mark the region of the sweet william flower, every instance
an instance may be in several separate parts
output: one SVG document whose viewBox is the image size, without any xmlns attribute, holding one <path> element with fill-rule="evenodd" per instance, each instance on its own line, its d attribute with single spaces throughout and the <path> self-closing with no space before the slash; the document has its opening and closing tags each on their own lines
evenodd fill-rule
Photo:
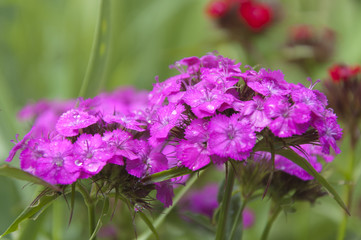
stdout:
<svg viewBox="0 0 361 240">
<path fill-rule="evenodd" d="M 327 98 L 324 96 L 325 95 L 317 90 L 315 90 L 308 88 L 307 88 L 300 83 L 296 85 L 295 85 L 291 93 L 292 100 L 296 103 L 302 103 L 306 105 L 312 112 L 314 114 L 318 116 L 325 110 L 327 103 Z"/>
<path fill-rule="evenodd" d="M 223 105 L 230 106 L 235 98 L 232 95 L 224 93 L 222 91 L 215 89 L 210 90 L 206 88 L 200 89 L 194 89 L 187 91 L 183 99 L 185 103 L 191 106 L 192 111 L 197 117 L 201 118 L 208 117 L 214 115 L 216 111 Z"/>
<path fill-rule="evenodd" d="M 256 94 L 251 101 L 247 101 L 243 102 L 243 104 L 239 109 L 239 110 L 244 118 L 248 120 L 252 126 L 254 126 L 257 131 L 260 131 L 267 126 L 268 126 L 271 121 L 271 120 L 267 115 L 264 110 L 264 104 L 265 100 L 260 96 Z"/>
<path fill-rule="evenodd" d="M 103 117 L 103 120 L 107 123 L 117 123 L 124 127 L 125 128 L 132 130 L 134 130 L 140 132 L 145 131 L 145 123 L 142 123 L 144 122 L 138 120 L 138 116 L 134 114 L 130 113 L 126 114 L 120 113 L 115 114 L 117 115 L 107 115 Z"/>
<path fill-rule="evenodd" d="M 293 135 L 300 135 L 306 131 L 309 125 L 309 122 L 311 118 L 309 109 L 306 105 L 302 103 L 291 105 L 286 97 L 276 96 L 267 99 L 265 105 L 265 111 L 268 117 L 272 119 L 269 127 L 272 133 L 279 137 L 289 137 Z"/>
<path fill-rule="evenodd" d="M 182 117 L 182 113 L 185 109 L 183 105 L 170 104 L 168 105 L 163 107 L 157 110 L 151 124 L 150 131 L 151 135 L 150 142 L 153 146 L 159 145 L 158 144 L 166 139 L 170 130 L 174 127 L 178 125 L 180 122 Z"/>
<path fill-rule="evenodd" d="M 73 151 L 75 160 L 75 164 L 80 167 L 87 177 L 99 173 L 106 164 L 109 159 L 113 157 L 113 153 L 107 149 L 106 145 L 102 138 L 99 134 L 92 135 L 88 134 L 81 134 L 77 140 L 74 144 L 74 149 Z"/>
<path fill-rule="evenodd" d="M 65 140 L 58 140 L 40 143 L 37 147 L 38 151 L 40 150 L 42 152 L 42 156 L 36 159 L 35 174 L 39 177 L 52 184 L 70 184 L 76 181 L 80 174 L 80 167 L 76 163 L 76 158 L 74 158 L 73 149 L 73 144 L 69 140 L 63 139 Z"/>
<path fill-rule="evenodd" d="M 32 134 L 33 129 L 31 129 L 24 137 L 22 140 L 18 141 L 19 134 L 16 135 L 16 138 L 17 142 L 14 140 L 10 141 L 16 144 L 15 145 L 11 150 L 9 153 L 9 156 L 4 160 L 7 162 L 11 162 L 14 157 L 19 150 L 25 148 L 26 144 L 26 143 L 30 138 Z"/>
<path fill-rule="evenodd" d="M 244 160 L 249 157 L 250 153 L 256 142 L 256 137 L 255 133 L 249 125 L 239 120 L 239 115 L 235 114 L 230 117 L 223 115 L 218 115 L 212 118 L 210 122 L 209 131 L 210 133 L 208 149 L 213 154 L 215 154 L 221 157 L 227 157 L 232 158 L 236 160 Z"/>
<path fill-rule="evenodd" d="M 37 160 L 42 157 L 43 157 L 46 150 L 46 145 L 49 141 L 48 139 L 40 138 L 36 138 L 34 139 L 30 139 L 26 145 L 25 145 L 23 150 L 20 154 L 19 156 L 20 162 L 20 167 L 25 171 L 35 175 L 35 170 L 37 166 Z"/>
<path fill-rule="evenodd" d="M 138 158 L 127 162 L 126 169 L 128 173 L 139 178 L 145 177 L 145 176 L 168 169 L 168 161 L 165 155 L 159 151 L 159 148 L 155 147 L 151 147 L 147 141 L 141 140 L 135 140 L 136 147 L 134 148 L 137 153 Z"/>
<path fill-rule="evenodd" d="M 107 161 L 110 163 L 112 163 L 120 165 L 124 165 L 123 157 L 128 158 L 126 159 L 133 160 L 138 158 L 138 157 L 135 151 L 135 144 L 130 133 L 127 132 L 119 129 L 116 129 L 110 132 L 108 131 L 104 133 L 103 137 L 103 141 L 107 144 L 108 150 L 114 154 L 112 158 Z"/>
<path fill-rule="evenodd" d="M 249 87 L 256 92 L 261 94 L 265 96 L 281 95 L 284 96 L 290 93 L 289 85 L 284 79 L 284 74 L 279 70 L 273 71 L 269 69 L 268 70 L 261 68 L 258 73 L 255 70 L 251 69 L 242 74 L 242 77 L 245 81 L 248 87 Z"/>
<path fill-rule="evenodd" d="M 219 187 L 217 183 L 210 183 L 200 189 L 194 190 L 188 193 L 184 199 L 181 203 L 181 210 L 184 211 L 190 211 L 190 212 L 204 215 L 210 218 L 212 218 L 214 211 L 218 208 L 219 204 L 217 200 L 218 191 Z"/>
<path fill-rule="evenodd" d="M 60 134 L 64 136 L 69 137 L 75 136 L 79 134 L 79 129 L 82 129 L 87 127 L 97 122 L 98 120 L 96 117 L 91 115 L 86 112 L 80 110 L 74 109 L 72 109 L 68 111 L 61 115 L 56 125 L 56 129 Z"/>
<path fill-rule="evenodd" d="M 156 197 L 159 201 L 163 203 L 165 208 L 166 208 L 172 205 L 173 201 L 172 200 L 174 196 L 173 187 L 170 180 L 166 180 L 168 181 L 164 181 L 159 183 L 154 184 L 157 191 Z"/>
<path fill-rule="evenodd" d="M 336 118 L 335 114 L 330 113 L 330 110 L 325 110 L 324 117 L 322 118 L 318 118 L 313 124 L 318 131 L 319 136 L 319 140 L 323 148 L 322 147 L 322 152 L 326 154 L 329 154 L 330 150 L 329 151 L 330 146 L 333 148 L 336 154 L 339 154 L 341 151 L 337 145 L 336 141 L 341 139 L 342 135 L 342 130 L 338 124 Z"/>
</svg>

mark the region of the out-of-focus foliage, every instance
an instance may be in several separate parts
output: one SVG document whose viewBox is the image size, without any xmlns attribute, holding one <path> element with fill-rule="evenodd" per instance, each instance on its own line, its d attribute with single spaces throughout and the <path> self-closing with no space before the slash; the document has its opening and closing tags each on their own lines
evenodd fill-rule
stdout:
<svg viewBox="0 0 361 240">
<path fill-rule="evenodd" d="M 99 10 L 99 0 L 0 0 L 0 159 L 5 159 L 12 146 L 9 139 L 14 139 L 16 132 L 22 137 L 30 127 L 29 123 L 19 123 L 16 119 L 17 112 L 27 103 L 36 101 L 43 98 L 56 99 L 77 98 L 84 77 L 91 51 Z M 223 55 L 240 61 L 244 64 L 250 64 L 251 58 L 238 42 L 229 40 L 226 32 L 219 29 L 204 13 L 209 0 L 131 0 L 109 0 L 112 6 L 109 27 L 111 31 L 110 55 L 104 77 L 91 85 L 87 98 L 102 90 L 112 90 L 121 85 L 132 85 L 140 89 L 150 89 L 157 74 L 161 82 L 177 70 L 167 68 L 176 60 L 189 56 L 200 56 L 215 50 Z M 258 56 L 257 63 L 264 67 L 282 70 L 289 81 L 302 81 L 306 84 L 306 76 L 314 79 L 326 77 L 328 66 L 337 61 L 352 64 L 361 63 L 361 1 L 353 0 L 338 1 L 334 0 L 282 0 L 280 4 L 283 17 L 265 32 L 252 39 Z M 342 218 L 342 211 L 330 198 L 325 198 L 311 207 L 307 204 L 296 204 L 297 213 L 281 214 L 274 226 L 269 239 L 288 240 L 319 239 L 335 239 L 337 228 Z M 336 39 L 334 53 L 331 59 L 323 63 L 309 66 L 308 73 L 285 59 L 283 48 L 287 40 L 289 28 L 296 24 L 309 24 L 317 28 L 328 27 L 334 31 Z M 13 239 L 80 239 L 87 230 L 83 225 L 86 212 L 82 204 L 77 204 L 71 225 L 67 227 L 70 211 L 66 201 L 59 201 L 35 222 L 31 222 L 21 225 L 21 232 L 13 235 Z M 7 227 L 36 194 L 37 188 L 22 182 L 0 177 L 0 232 L 4 232 Z M 212 239 L 213 235 L 206 230 L 190 224 L 179 218 L 176 212 L 172 212 L 166 222 L 159 230 L 160 239 Z M 135 236 L 133 225 L 134 221 L 127 211 L 127 206 L 117 206 L 109 232 L 114 231 L 123 239 L 129 239 Z M 251 229 L 244 231 L 244 239 L 258 239 L 266 222 L 269 205 L 267 199 L 251 202 L 250 207 L 256 210 L 256 223 Z M 347 138 L 343 145 L 343 153 L 337 157 L 324 173 L 342 194 L 342 172 L 345 168 L 343 161 L 349 157 Z M 347 239 L 361 239 L 360 182 L 355 187 L 353 216 L 349 219 Z M 199 184 L 220 178 L 215 171 L 200 177 Z M 138 234 L 147 228 L 136 220 Z M 154 217 L 162 211 L 155 206 Z M 11 165 L 18 166 L 18 160 L 14 159 Z M 360 174 L 360 163 L 355 173 Z"/>
</svg>

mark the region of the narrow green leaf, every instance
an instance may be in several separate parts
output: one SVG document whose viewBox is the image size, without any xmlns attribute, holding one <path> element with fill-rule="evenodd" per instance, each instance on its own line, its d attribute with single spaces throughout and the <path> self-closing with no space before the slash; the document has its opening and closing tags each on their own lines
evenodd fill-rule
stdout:
<svg viewBox="0 0 361 240">
<path fill-rule="evenodd" d="M 106 216 L 108 216 L 109 208 L 109 198 L 107 197 L 106 196 L 103 200 L 103 206 L 102 211 L 99 218 L 96 226 L 94 230 L 94 231 L 89 239 L 90 240 L 91 240 L 95 239 L 98 232 L 103 225 L 104 222 L 106 222 Z"/>
<path fill-rule="evenodd" d="M 36 203 L 36 204 L 28 206 L 15 220 L 9 227 L 0 237 L 1 238 L 8 234 L 13 232 L 17 230 L 19 226 L 20 223 L 28 219 L 33 219 L 38 216 L 56 199 L 61 195 L 54 193 L 51 195 L 43 195 Z"/>
<path fill-rule="evenodd" d="M 49 183 L 29 173 L 17 168 L 12 167 L 6 164 L 1 166 L 0 167 L 0 175 L 1 175 L 13 178 L 30 182 L 47 187 L 48 187 L 58 192 L 60 192 L 62 191 L 59 187 L 52 185 Z"/>
<path fill-rule="evenodd" d="M 70 226 L 70 222 L 71 223 L 74 211 L 75 201 L 76 184 L 76 183 L 75 181 L 71 186 L 72 186 L 71 191 L 71 206 L 70 204 L 71 209 L 68 225 L 69 226 Z"/>
<path fill-rule="evenodd" d="M 138 212 L 137 213 L 145 223 L 152 232 L 157 240 L 159 239 L 158 233 L 157 233 L 155 228 L 151 221 L 149 219 L 143 212 L 140 211 Z"/>
<path fill-rule="evenodd" d="M 345 204 L 334 188 L 328 183 L 326 179 L 321 176 L 312 166 L 308 161 L 289 148 L 287 149 L 282 149 L 277 151 L 277 155 L 278 154 L 285 157 L 293 162 L 302 168 L 306 171 L 318 181 L 332 196 L 339 205 L 350 215 L 349 211 Z"/>
<path fill-rule="evenodd" d="M 151 175 L 147 177 L 142 180 L 144 183 L 145 184 L 160 182 L 174 178 L 192 173 L 192 172 L 194 172 L 187 168 L 183 168 L 175 167 L 168 170 L 156 173 Z"/>
<path fill-rule="evenodd" d="M 111 0 L 100 0 L 100 11 L 98 19 L 91 53 L 86 72 L 79 94 L 79 97 L 90 97 L 96 94 L 99 89 L 104 81 L 107 65 L 109 58 L 110 53 L 111 31 Z"/>
</svg>

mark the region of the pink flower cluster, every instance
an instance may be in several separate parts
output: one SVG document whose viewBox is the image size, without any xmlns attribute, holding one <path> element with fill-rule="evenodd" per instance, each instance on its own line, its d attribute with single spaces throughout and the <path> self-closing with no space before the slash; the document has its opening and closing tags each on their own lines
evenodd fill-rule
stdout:
<svg viewBox="0 0 361 240">
<path fill-rule="evenodd" d="M 319 152 L 328 155 L 330 146 L 338 153 L 340 153 L 335 141 L 341 138 L 341 130 L 331 109 L 327 109 L 327 99 L 321 92 L 301 85 L 287 83 L 282 72 L 263 69 L 257 71 L 250 68 L 246 72 L 241 72 L 239 63 L 224 57 L 211 54 L 199 58 L 195 57 L 185 58 L 170 66 L 179 70 L 180 74 L 164 81 L 155 83 L 152 92 L 136 92 L 131 89 L 119 90 L 113 93 L 100 95 L 92 99 L 73 101 L 73 107 L 69 108 L 54 121 L 45 122 L 47 118 L 37 109 L 43 106 L 32 105 L 21 112 L 23 116 L 39 115 L 31 131 L 11 151 L 7 161 L 11 161 L 17 150 L 22 150 L 19 157 L 21 168 L 53 184 L 71 184 L 78 179 L 89 178 L 99 173 L 106 164 L 114 164 L 124 166 L 128 174 L 140 178 L 177 166 L 186 167 L 194 171 L 202 168 L 211 163 L 221 164 L 230 159 L 242 161 L 248 159 L 254 151 L 254 146 L 266 128 L 279 138 L 286 138 L 294 136 L 300 136 L 310 129 L 317 129 L 320 147 Z M 155 184 L 158 191 L 157 197 L 167 206 L 171 204 L 172 190 L 171 181 Z M 286 168 L 300 168 L 287 159 L 281 164 Z M 311 162 L 319 170 L 317 159 Z M 48 115 L 53 117 L 51 110 Z"/>
</svg>

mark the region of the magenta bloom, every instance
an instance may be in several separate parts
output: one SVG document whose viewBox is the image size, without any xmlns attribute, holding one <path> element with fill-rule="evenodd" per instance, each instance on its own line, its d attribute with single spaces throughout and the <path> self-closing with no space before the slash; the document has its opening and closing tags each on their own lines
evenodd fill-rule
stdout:
<svg viewBox="0 0 361 240">
<path fill-rule="evenodd" d="M 243 104 L 242 108 L 240 108 L 241 113 L 244 117 L 244 118 L 248 120 L 252 126 L 254 126 L 257 131 L 260 131 L 267 126 L 271 121 L 271 120 L 267 115 L 264 110 L 264 100 L 261 96 L 257 95 L 253 97 L 253 100 L 243 102 Z"/>
<path fill-rule="evenodd" d="M 73 153 L 73 145 L 70 141 L 66 140 L 57 140 L 49 142 L 37 142 L 37 146 L 35 146 L 35 151 L 33 151 L 32 157 L 36 157 L 36 159 L 26 159 L 24 158 L 30 155 L 26 154 L 21 154 L 20 157 L 21 161 L 29 161 L 35 163 L 35 175 L 39 177 L 52 184 L 70 184 L 76 181 L 80 174 L 80 166 L 77 165 Z M 40 156 L 36 156 L 37 153 Z"/>
<path fill-rule="evenodd" d="M 189 211 L 193 213 L 196 213 L 204 215 L 210 218 L 212 218 L 214 212 L 218 206 L 219 205 L 217 200 L 218 190 L 218 184 L 214 183 L 213 184 L 209 184 L 198 190 L 195 190 L 189 193 L 182 202 L 182 210 L 185 211 Z"/>
<path fill-rule="evenodd" d="M 154 84 L 153 85 L 153 89 L 148 95 L 150 103 L 155 105 L 160 104 L 162 104 L 166 97 L 172 96 L 173 95 L 179 93 L 181 86 L 182 82 L 190 77 L 189 74 L 181 74 L 170 78 L 163 82 L 158 82 Z"/>
<path fill-rule="evenodd" d="M 309 125 L 309 122 L 311 118 L 309 109 L 306 104 L 300 103 L 291 105 L 287 98 L 279 96 L 275 96 L 267 99 L 265 105 L 265 111 L 268 117 L 272 119 L 272 121 L 269 126 L 270 130 L 278 137 L 289 137 L 293 135 L 300 135 L 306 131 Z"/>
<path fill-rule="evenodd" d="M 61 115 L 56 125 L 56 130 L 62 135 L 68 137 L 75 136 L 79 134 L 79 129 L 85 128 L 97 122 L 97 118 L 91 115 L 90 115 L 86 112 L 74 109 L 72 109 Z"/>
<path fill-rule="evenodd" d="M 150 130 L 151 136 L 150 142 L 154 146 L 165 139 L 168 135 L 168 134 L 171 129 L 179 124 L 182 117 L 182 112 L 186 109 L 181 105 L 170 104 L 168 105 L 163 107 L 159 109 L 154 117 L 152 123 Z"/>
<path fill-rule="evenodd" d="M 34 120 L 32 128 L 32 136 L 35 137 L 39 137 L 39 138 L 48 136 L 50 133 L 54 132 L 54 128 L 58 120 L 62 113 L 71 109 L 75 104 L 75 100 L 59 101 L 55 100 L 51 101 L 47 100 L 41 100 L 38 102 L 33 104 L 29 104 L 24 107 L 18 114 L 18 119 L 21 121 L 30 121 Z"/>
<path fill-rule="evenodd" d="M 234 98 L 232 95 L 224 93 L 222 91 L 215 89 L 210 90 L 206 88 L 199 89 L 195 88 L 195 89 L 188 90 L 183 99 L 185 103 L 192 107 L 192 111 L 198 118 L 208 117 L 214 115 L 216 111 L 224 104 L 230 107 L 230 106 L 234 100 Z"/>
<path fill-rule="evenodd" d="M 107 123 L 117 123 L 124 127 L 125 128 L 141 132 L 146 130 L 145 124 L 140 121 L 138 121 L 137 116 L 133 114 L 119 114 L 115 115 L 107 115 L 102 119 Z"/>
<path fill-rule="evenodd" d="M 96 174 L 100 172 L 100 171 L 105 165 L 110 158 L 113 157 L 113 153 L 108 150 L 106 145 L 102 138 L 98 133 L 93 136 L 89 134 L 81 134 L 77 140 L 74 145 L 74 157 L 76 158 L 75 163 L 77 166 L 81 167 L 81 169 L 86 175 L 86 176 L 90 175 L 91 176 Z"/>
<path fill-rule="evenodd" d="M 201 119 L 197 119 L 192 121 L 192 122 L 185 130 L 185 136 L 186 140 L 181 140 L 177 149 L 177 156 L 180 161 L 182 165 L 192 170 L 197 170 L 205 166 L 210 163 L 210 159 L 209 152 L 207 148 L 207 142 L 209 137 L 208 128 L 210 123 L 205 120 Z"/>
<path fill-rule="evenodd" d="M 190 169 L 194 171 L 195 171 L 205 166 L 210 163 L 210 159 L 209 152 L 204 144 L 200 143 L 191 143 L 185 140 L 182 140 L 177 148 L 178 152 L 177 156 L 181 163 L 181 164 Z"/>
<path fill-rule="evenodd" d="M 26 141 L 31 137 L 32 133 L 32 128 L 24 137 L 22 140 L 18 141 L 19 134 L 16 135 L 16 140 L 19 142 L 17 142 L 14 140 L 10 141 L 16 144 L 15 145 L 11 150 L 9 153 L 9 155 L 6 159 L 5 161 L 10 162 L 11 162 L 14 157 L 19 150 L 24 148 L 26 145 Z"/>
<path fill-rule="evenodd" d="M 243 228 L 246 229 L 251 228 L 253 225 L 255 221 L 255 216 L 252 210 L 248 208 L 245 208 L 242 215 L 242 220 Z"/>
<path fill-rule="evenodd" d="M 290 92 L 288 88 L 289 88 L 289 84 L 285 81 L 283 73 L 279 70 L 274 71 L 270 70 L 262 69 L 258 72 L 251 69 L 245 72 L 242 76 L 245 81 L 250 88 L 259 93 L 265 96 L 283 95 L 282 96 L 286 95 Z"/>
<path fill-rule="evenodd" d="M 303 85 L 299 83 L 300 84 L 294 86 L 296 87 L 291 91 L 292 100 L 296 103 L 302 103 L 308 106 L 308 107 L 312 112 L 313 113 L 319 116 L 324 110 L 327 104 L 327 100 L 323 94 L 316 90 L 314 90 L 304 87 Z"/>
<path fill-rule="evenodd" d="M 224 157 L 228 157 L 232 158 L 236 160 L 245 160 L 250 154 L 256 142 L 256 136 L 249 125 L 239 120 L 240 115 L 234 114 L 229 118 L 224 115 L 218 115 L 211 119 L 209 130 L 210 134 L 208 147 L 210 152 L 219 156 Z"/>
<path fill-rule="evenodd" d="M 156 197 L 159 201 L 163 203 L 165 208 L 166 208 L 172 205 L 173 201 L 172 200 L 174 196 L 173 188 L 172 184 L 173 183 L 169 180 L 161 182 L 155 184 L 155 187 L 157 191 Z"/>
<path fill-rule="evenodd" d="M 111 132 L 105 132 L 103 137 L 103 141 L 107 144 L 108 148 L 108 151 L 112 152 L 115 155 L 107 162 L 120 165 L 124 165 L 123 157 L 124 157 L 130 160 L 133 160 L 138 158 L 137 154 L 135 152 L 135 144 L 132 139 L 132 135 L 129 133 L 125 131 L 118 129 L 115 130 Z"/>
<path fill-rule="evenodd" d="M 336 118 L 336 116 L 329 110 L 325 110 L 324 114 L 325 116 L 315 121 L 314 125 L 318 132 L 321 144 L 323 148 L 322 147 L 322 152 L 329 155 L 329 151 L 330 145 L 334 150 L 337 155 L 341 152 L 339 148 L 336 143 L 336 140 L 340 140 L 342 136 L 342 130 L 338 124 Z"/>
<path fill-rule="evenodd" d="M 218 69 L 210 68 L 202 68 L 201 73 L 201 75 L 202 85 L 209 88 L 210 89 L 216 88 L 224 92 L 233 87 L 239 80 L 238 76 L 239 77 L 241 76 L 239 67 L 237 71 L 236 69 L 231 70 L 216 68 Z"/>
<path fill-rule="evenodd" d="M 127 162 L 126 169 L 128 173 L 139 178 L 145 177 L 147 175 L 162 171 L 168 169 L 168 163 L 167 159 L 163 153 L 159 152 L 157 148 L 153 148 L 145 141 L 139 140 L 135 140 L 135 144 L 136 144 L 134 149 L 137 153 L 138 158 Z"/>
</svg>

